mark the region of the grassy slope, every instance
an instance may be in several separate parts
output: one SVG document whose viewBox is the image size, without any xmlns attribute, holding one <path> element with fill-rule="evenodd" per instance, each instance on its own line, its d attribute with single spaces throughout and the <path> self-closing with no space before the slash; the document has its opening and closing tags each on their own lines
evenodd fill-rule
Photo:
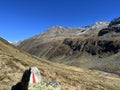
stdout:
<svg viewBox="0 0 120 90">
<path fill-rule="evenodd" d="M 0 37 L 0 86 L 0 90 L 10 90 L 11 86 L 12 85 L 18 82 L 20 79 L 24 70 L 28 67 L 32 66 L 36 66 L 41 70 L 43 71 L 45 78 L 45 79 L 50 78 L 59 82 L 60 82 L 61 86 L 62 86 L 62 90 L 120 90 L 120 84 L 119 86 L 120 80 L 120 78 L 118 77 L 104 76 L 106 75 L 99 73 L 101 72 L 92 71 L 90 70 L 77 68 L 55 63 L 52 63 L 48 61 L 41 59 L 40 59 L 25 52 L 21 50 L 19 50 L 15 47 L 11 45 L 2 39 Z"/>
</svg>

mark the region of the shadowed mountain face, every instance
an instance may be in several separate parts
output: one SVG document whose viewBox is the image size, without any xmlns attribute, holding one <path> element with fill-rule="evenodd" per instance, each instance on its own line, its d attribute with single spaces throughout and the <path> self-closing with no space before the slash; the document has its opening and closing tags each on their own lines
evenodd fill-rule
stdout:
<svg viewBox="0 0 120 90">
<path fill-rule="evenodd" d="M 120 75 L 120 67 L 119 69 L 120 63 L 120 56 L 119 58 L 120 52 L 119 53 L 120 47 L 120 33 L 119 18 L 116 18 L 110 22 L 110 24 L 107 22 L 98 22 L 90 26 L 83 27 L 79 28 L 65 28 L 60 26 L 56 26 L 49 29 L 42 34 L 38 35 L 35 36 L 23 41 L 18 47 L 32 54 L 48 60 L 50 60 L 54 62 L 63 63 L 68 65 L 80 67 L 84 68 L 88 68 L 92 69 L 105 71 L 113 73 L 118 74 Z"/>
</svg>

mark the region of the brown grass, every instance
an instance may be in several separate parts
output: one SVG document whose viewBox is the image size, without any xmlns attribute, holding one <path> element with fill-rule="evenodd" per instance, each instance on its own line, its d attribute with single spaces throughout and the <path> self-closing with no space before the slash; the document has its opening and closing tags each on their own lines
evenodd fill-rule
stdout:
<svg viewBox="0 0 120 90">
<path fill-rule="evenodd" d="M 36 66 L 41 70 L 42 70 L 44 75 L 44 79 L 47 80 L 49 79 L 57 81 L 61 84 L 62 88 L 62 90 L 120 90 L 120 78 L 118 77 L 114 77 L 105 75 L 100 73 L 100 72 L 84 69 L 74 67 L 50 62 L 43 59 L 37 58 L 39 57 L 32 56 L 29 54 L 23 51 L 18 49 L 11 45 L 6 42 L 4 43 L 1 39 L 0 42 L 0 86 L 1 84 L 0 90 L 10 90 L 11 86 L 18 82 L 21 78 L 23 71 L 27 68 L 32 66 Z"/>
</svg>

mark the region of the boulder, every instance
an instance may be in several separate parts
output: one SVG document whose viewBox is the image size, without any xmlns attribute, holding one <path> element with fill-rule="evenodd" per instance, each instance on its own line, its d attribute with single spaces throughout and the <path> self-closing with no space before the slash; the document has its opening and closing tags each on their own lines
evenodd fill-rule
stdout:
<svg viewBox="0 0 120 90">
<path fill-rule="evenodd" d="M 17 84 L 12 86 L 11 90 L 61 90 L 61 85 L 57 82 L 53 81 L 55 82 L 51 81 L 47 81 L 47 82 L 46 84 L 42 78 L 43 78 L 43 77 L 41 73 L 41 71 L 39 71 L 37 67 L 32 67 L 26 70 L 25 71 L 23 74 L 21 81 L 17 83 Z"/>
</svg>

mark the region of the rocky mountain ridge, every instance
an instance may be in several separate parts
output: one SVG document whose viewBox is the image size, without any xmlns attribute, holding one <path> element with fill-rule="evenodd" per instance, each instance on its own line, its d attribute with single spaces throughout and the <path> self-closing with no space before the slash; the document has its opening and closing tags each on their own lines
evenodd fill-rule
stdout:
<svg viewBox="0 0 120 90">
<path fill-rule="evenodd" d="M 22 41 L 20 45 L 19 44 L 19 43 L 17 43 L 18 45 L 17 46 L 23 49 L 28 48 L 24 47 L 24 43 L 25 44 L 30 46 L 28 47 L 29 49 L 33 47 L 38 46 L 40 44 L 41 44 L 54 41 L 57 40 L 61 40 L 62 38 L 62 40 L 66 38 L 79 36 L 80 35 L 84 35 L 88 34 L 86 35 L 97 33 L 99 33 L 97 32 L 103 28 L 107 27 L 109 24 L 109 22 L 105 21 L 98 21 L 100 22 L 96 22 L 96 23 L 89 26 L 85 26 L 76 28 L 66 27 L 58 26 L 54 26 L 48 29 L 44 32 L 41 34 L 36 35 L 32 37 Z M 23 47 L 21 47 L 22 45 Z"/>
<path fill-rule="evenodd" d="M 89 26 L 77 27 L 66 27 L 58 26 L 54 26 L 48 29 L 43 33 L 36 36 L 41 36 L 45 37 L 50 36 L 50 37 L 61 36 L 68 37 L 66 36 L 74 35 L 89 31 L 90 30 L 92 30 L 104 28 L 108 26 L 109 24 L 109 22 L 105 21 L 101 21 L 97 22 Z"/>
</svg>

